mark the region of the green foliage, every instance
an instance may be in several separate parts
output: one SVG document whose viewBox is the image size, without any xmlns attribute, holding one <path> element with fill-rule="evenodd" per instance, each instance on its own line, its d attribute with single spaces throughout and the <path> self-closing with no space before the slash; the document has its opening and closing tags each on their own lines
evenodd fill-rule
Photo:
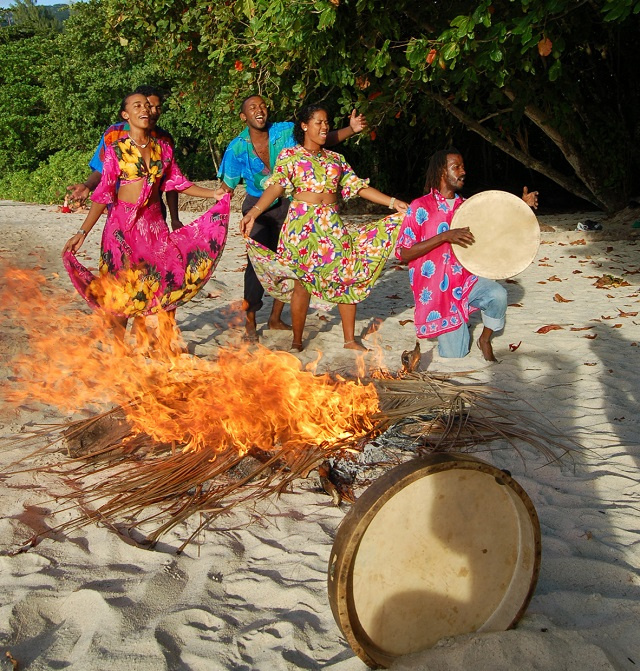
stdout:
<svg viewBox="0 0 640 671">
<path fill-rule="evenodd" d="M 40 36 L 34 36 L 17 41 L 12 41 L 0 44 L 0 175 L 10 171 L 34 168 L 46 155 L 39 147 L 40 138 L 46 133 L 46 125 L 45 106 L 40 78 L 44 66 L 51 52 L 51 40 Z M 25 63 L 30 63 L 30 67 L 25 69 Z"/>
<path fill-rule="evenodd" d="M 14 25 L 24 31 L 30 32 L 34 34 L 51 34 L 62 30 L 62 23 L 54 11 L 47 7 L 38 6 L 34 0 L 14 0 L 12 5 L 5 15 L 7 23 Z"/>
<path fill-rule="evenodd" d="M 90 151 L 104 128 L 117 119 L 116 113 L 121 96 L 142 83 L 155 84 L 171 92 L 160 124 L 176 137 L 180 165 L 194 178 L 211 177 L 227 143 L 243 126 L 238 117 L 240 100 L 255 91 L 267 98 L 273 119 L 291 119 L 302 104 L 320 99 L 331 106 L 336 124 L 341 126 L 354 106 L 366 114 L 379 139 L 372 141 L 361 135 L 347 149 L 379 184 L 409 195 L 423 180 L 423 163 L 431 152 L 460 135 L 462 126 L 443 111 L 442 104 L 456 106 L 464 116 L 526 157 L 535 158 L 585 182 L 595 201 L 608 204 L 625 197 L 639 175 L 640 80 L 638 33 L 640 21 L 640 0 L 606 0 L 588 3 L 571 0 L 451 0 L 443 4 L 398 0 L 392 6 L 380 0 L 167 0 L 93 0 L 75 3 L 61 33 L 26 33 L 0 26 L 0 170 L 32 170 L 60 149 Z"/>
<path fill-rule="evenodd" d="M 36 202 L 50 204 L 63 202 L 67 185 L 85 180 L 87 173 L 87 164 L 93 152 L 70 150 L 62 150 L 51 156 L 33 170 L 19 170 L 11 172 L 0 179 L 0 198 L 28 202 Z"/>
<path fill-rule="evenodd" d="M 133 52 L 145 51 L 175 73 L 173 111 L 199 135 L 210 139 L 214 156 L 239 128 L 237 102 L 250 92 L 258 91 L 268 100 L 275 117 L 288 118 L 306 101 L 324 99 L 335 105 L 336 118 L 342 119 L 355 104 L 381 132 L 387 125 L 415 124 L 434 117 L 434 94 L 463 107 L 466 115 L 481 122 L 493 133 L 530 155 L 527 137 L 533 134 L 564 138 L 563 153 L 583 153 L 581 164 L 601 173 L 591 181 L 613 177 L 621 192 L 626 189 L 637 141 L 638 113 L 627 104 L 638 96 L 638 0 L 607 0 L 603 3 L 577 3 L 573 0 L 482 0 L 474 2 L 418 3 L 411 0 L 397 0 L 391 12 L 383 0 L 315 0 L 307 4 L 294 0 L 227 0 L 221 2 L 174 0 L 105 0 L 112 27 Z M 536 129 L 528 119 L 534 104 L 546 121 Z M 549 141 L 540 145 L 543 160 L 554 158 L 556 150 Z M 431 132 L 425 127 L 422 138 L 427 142 Z"/>
</svg>

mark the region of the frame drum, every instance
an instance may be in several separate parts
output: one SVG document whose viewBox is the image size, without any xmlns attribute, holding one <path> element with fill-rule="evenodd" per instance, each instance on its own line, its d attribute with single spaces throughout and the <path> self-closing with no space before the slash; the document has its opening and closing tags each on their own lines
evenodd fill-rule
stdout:
<svg viewBox="0 0 640 671">
<path fill-rule="evenodd" d="M 475 239 L 475 243 L 467 247 L 455 246 L 455 254 L 462 266 L 475 275 L 490 279 L 505 279 L 518 274 L 528 267 L 535 257 L 540 243 L 540 228 L 536 217 L 531 208 L 520 198 L 504 191 L 490 190 L 473 195 L 456 210 L 451 223 L 451 228 L 460 228 L 469 227 Z"/>
<path fill-rule="evenodd" d="M 397 657 L 431 647 L 442 638 L 478 631 L 500 631 L 514 626 L 524 612 L 534 592 L 539 572 L 541 551 L 540 530 L 536 510 L 525 492 L 508 474 L 479 459 L 464 454 L 437 454 L 408 461 L 381 476 L 360 496 L 339 526 L 329 561 L 328 582 L 329 601 L 336 621 L 356 654 L 372 668 L 388 667 Z"/>
</svg>

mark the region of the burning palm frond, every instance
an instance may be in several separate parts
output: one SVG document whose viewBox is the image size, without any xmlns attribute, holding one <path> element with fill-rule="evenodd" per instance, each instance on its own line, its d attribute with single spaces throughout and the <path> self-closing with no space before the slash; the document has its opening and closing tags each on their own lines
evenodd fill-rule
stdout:
<svg viewBox="0 0 640 671">
<path fill-rule="evenodd" d="M 536 413 L 518 414 L 505 395 L 481 384 L 466 384 L 446 376 L 413 373 L 363 382 L 304 370 L 295 356 L 258 347 L 251 350 L 220 350 L 215 361 L 177 354 L 159 342 L 153 358 L 114 343 L 95 317 L 66 308 L 65 314 L 50 315 L 57 328 L 48 327 L 41 308 L 34 304 L 40 290 L 38 282 L 20 275 L 3 295 L 19 302 L 21 311 L 12 311 L 12 321 L 22 326 L 29 337 L 29 354 L 14 361 L 14 383 L 6 397 L 18 405 L 26 400 L 42 402 L 68 412 L 83 408 L 109 408 L 89 418 L 47 426 L 8 440 L 9 448 L 22 451 L 16 462 L 4 470 L 8 473 L 31 471 L 56 475 L 67 485 L 55 498 L 63 511 L 74 511 L 75 517 L 48 532 L 70 531 L 92 522 L 104 523 L 121 535 L 133 536 L 153 527 L 144 540 L 151 544 L 198 512 L 202 519 L 182 545 L 180 551 L 216 518 L 240 504 L 283 493 L 323 463 L 323 481 L 338 500 L 353 498 L 351 482 L 343 487 L 332 467 L 341 461 L 356 460 L 369 441 L 391 427 L 410 434 L 419 451 L 468 450 L 497 439 L 516 448 L 522 440 L 538 448 L 551 462 L 573 447 Z M 24 549 L 36 543 L 40 537 L 33 536 Z M 30 291 L 19 295 L 25 285 Z"/>
</svg>

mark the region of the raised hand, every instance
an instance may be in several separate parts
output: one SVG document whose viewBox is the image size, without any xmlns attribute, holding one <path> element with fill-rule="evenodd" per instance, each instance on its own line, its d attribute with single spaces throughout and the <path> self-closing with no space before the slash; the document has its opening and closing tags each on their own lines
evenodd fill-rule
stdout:
<svg viewBox="0 0 640 671">
<path fill-rule="evenodd" d="M 361 114 L 357 114 L 356 109 L 353 109 L 349 121 L 349 125 L 353 132 L 356 134 L 361 132 L 368 127 L 368 123 L 365 116 Z"/>
<path fill-rule="evenodd" d="M 522 198 L 524 202 L 532 208 L 537 210 L 538 204 L 538 191 L 529 192 L 527 186 L 524 186 Z"/>
</svg>

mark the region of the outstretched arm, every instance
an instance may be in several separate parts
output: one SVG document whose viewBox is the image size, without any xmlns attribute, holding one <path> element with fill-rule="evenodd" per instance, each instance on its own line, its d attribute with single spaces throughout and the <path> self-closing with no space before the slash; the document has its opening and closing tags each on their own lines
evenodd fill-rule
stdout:
<svg viewBox="0 0 640 671">
<path fill-rule="evenodd" d="M 94 190 L 100 182 L 101 178 L 101 173 L 98 171 L 93 171 L 85 182 L 67 186 L 67 190 L 72 200 L 84 203 L 90 192 Z"/>
<path fill-rule="evenodd" d="M 406 212 L 409 205 L 405 202 L 384 194 L 376 189 L 371 187 L 366 187 L 358 191 L 359 196 L 377 204 L 383 205 L 399 212 Z"/>
<path fill-rule="evenodd" d="M 220 188 L 214 190 L 210 188 L 199 186 L 194 184 L 189 187 L 181 191 L 181 192 L 192 196 L 204 198 L 213 198 L 219 201 L 225 196 L 227 192 Z"/>
<path fill-rule="evenodd" d="M 106 208 L 106 204 L 93 202 L 91 208 L 78 232 L 67 241 L 63 249 L 63 255 L 69 251 L 75 254 L 80 248 L 84 242 L 87 236 Z"/>
<path fill-rule="evenodd" d="M 352 136 L 363 131 L 368 125 L 365 115 L 357 114 L 355 108 L 350 115 L 349 125 L 339 130 L 331 131 L 328 133 L 325 144 L 328 147 L 334 146 Z"/>
<path fill-rule="evenodd" d="M 253 227 L 255 220 L 266 208 L 283 194 L 285 190 L 283 187 L 277 184 L 273 184 L 266 189 L 260 198 L 250 209 L 240 222 L 240 230 L 243 235 L 249 235 Z"/>
<path fill-rule="evenodd" d="M 468 227 L 457 229 L 450 229 L 434 236 L 422 242 L 419 242 L 410 247 L 400 247 L 400 259 L 406 263 L 421 257 L 446 242 L 459 245 L 464 248 L 474 243 L 474 237 L 469 228 Z"/>
</svg>

